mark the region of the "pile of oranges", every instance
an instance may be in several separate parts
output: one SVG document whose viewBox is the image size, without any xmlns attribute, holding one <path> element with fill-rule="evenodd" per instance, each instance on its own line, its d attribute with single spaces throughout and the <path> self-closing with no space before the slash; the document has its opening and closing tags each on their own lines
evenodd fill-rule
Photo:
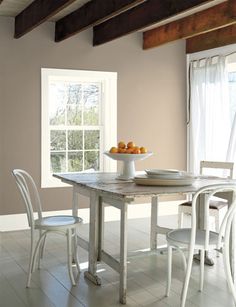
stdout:
<svg viewBox="0 0 236 307">
<path fill-rule="evenodd" d="M 142 154 L 147 153 L 147 149 L 146 148 L 142 146 L 143 147 L 136 146 L 134 142 L 132 141 L 128 142 L 127 145 L 122 141 L 120 141 L 117 147 L 111 147 L 110 151 L 108 152 L 112 153 L 135 154 Z"/>
</svg>

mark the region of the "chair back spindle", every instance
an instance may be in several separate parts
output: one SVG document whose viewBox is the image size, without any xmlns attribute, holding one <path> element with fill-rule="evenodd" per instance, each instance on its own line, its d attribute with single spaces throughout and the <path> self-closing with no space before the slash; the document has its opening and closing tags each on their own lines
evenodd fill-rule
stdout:
<svg viewBox="0 0 236 307">
<path fill-rule="evenodd" d="M 37 188 L 33 179 L 28 173 L 24 171 L 19 169 L 14 169 L 12 173 L 16 180 L 17 186 L 19 190 L 25 205 L 28 221 L 30 227 L 34 227 L 34 211 L 36 211 L 38 215 L 38 219 L 42 219 L 42 208 L 40 199 L 39 194 Z"/>
</svg>

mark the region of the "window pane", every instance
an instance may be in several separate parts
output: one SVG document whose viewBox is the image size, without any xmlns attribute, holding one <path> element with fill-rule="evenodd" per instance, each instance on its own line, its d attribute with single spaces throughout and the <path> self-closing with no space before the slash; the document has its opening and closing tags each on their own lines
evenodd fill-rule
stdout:
<svg viewBox="0 0 236 307">
<path fill-rule="evenodd" d="M 68 154 L 68 170 L 69 172 L 73 172 L 82 171 L 83 169 L 83 156 L 82 152 L 71 152 L 69 153 Z"/>
<path fill-rule="evenodd" d="M 81 84 L 76 84 L 71 83 L 67 84 L 67 104 L 81 104 L 82 92 L 82 88 Z"/>
<path fill-rule="evenodd" d="M 81 131 L 74 131 L 70 130 L 72 131 L 68 131 L 68 150 L 82 150 L 83 148 L 83 132 Z"/>
<path fill-rule="evenodd" d="M 99 171 L 99 152 L 97 151 L 87 151 L 86 153 L 85 151 L 85 155 L 84 167 L 85 171 L 87 169 L 93 168 L 95 171 Z"/>
<path fill-rule="evenodd" d="M 85 145 L 85 150 L 94 149 L 99 149 L 100 138 L 100 134 L 98 130 L 87 130 L 89 131 L 85 131 L 85 137 L 84 135 L 85 141 L 84 139 Z"/>
<path fill-rule="evenodd" d="M 50 134 L 51 151 L 52 150 L 66 150 L 66 132 L 61 130 L 52 130 Z"/>
<path fill-rule="evenodd" d="M 82 108 L 81 106 L 73 105 L 68 105 L 67 108 L 67 124 L 70 125 L 81 125 L 82 123 Z"/>
<path fill-rule="evenodd" d="M 52 173 L 65 172 L 66 170 L 66 154 L 64 153 L 51 153 L 51 171 Z"/>
<path fill-rule="evenodd" d="M 49 102 L 50 100 L 49 109 L 49 123 L 52 125 L 61 125 L 65 124 L 65 109 L 66 93 L 65 89 L 64 84 L 60 83 L 50 83 L 49 88 Z"/>
<path fill-rule="evenodd" d="M 84 125 L 98 125 L 99 123 L 99 105 L 100 89 L 99 84 L 88 84 L 84 86 Z"/>
</svg>

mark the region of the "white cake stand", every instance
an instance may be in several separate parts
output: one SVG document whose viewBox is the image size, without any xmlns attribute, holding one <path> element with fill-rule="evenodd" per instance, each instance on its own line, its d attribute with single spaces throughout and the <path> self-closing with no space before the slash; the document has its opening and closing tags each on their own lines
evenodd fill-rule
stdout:
<svg viewBox="0 0 236 307">
<path fill-rule="evenodd" d="M 104 152 L 104 154 L 116 161 L 123 161 L 123 166 L 122 173 L 116 178 L 122 180 L 126 180 L 133 179 L 135 176 L 135 165 L 134 161 L 138 160 L 142 160 L 145 159 L 153 154 L 154 153 L 150 152 L 142 154 L 126 154 L 116 153 Z"/>
</svg>

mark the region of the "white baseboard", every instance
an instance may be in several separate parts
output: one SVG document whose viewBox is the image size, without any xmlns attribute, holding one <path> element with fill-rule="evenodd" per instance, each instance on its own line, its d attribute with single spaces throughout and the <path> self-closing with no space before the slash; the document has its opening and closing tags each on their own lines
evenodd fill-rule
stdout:
<svg viewBox="0 0 236 307">
<path fill-rule="evenodd" d="M 0 232 L 7 231 L 23 230 L 29 228 L 26 214 L 13 214 L 9 215 L 0 215 Z M 128 217 L 129 219 L 150 217 L 150 208 L 151 208 L 150 204 L 134 204 L 128 207 Z M 174 215 L 178 214 L 178 204 L 183 201 L 169 201 L 167 202 L 161 202 L 159 210 L 159 216 Z M 119 220 L 120 216 L 119 211 L 115 207 L 107 206 L 105 212 L 105 221 L 114 221 Z M 84 223 L 89 223 L 89 208 L 79 209 L 79 216 L 83 218 Z M 46 216 L 63 214 L 64 215 L 70 215 L 72 210 L 62 210 L 56 211 L 44 212 L 43 215 Z"/>
</svg>

